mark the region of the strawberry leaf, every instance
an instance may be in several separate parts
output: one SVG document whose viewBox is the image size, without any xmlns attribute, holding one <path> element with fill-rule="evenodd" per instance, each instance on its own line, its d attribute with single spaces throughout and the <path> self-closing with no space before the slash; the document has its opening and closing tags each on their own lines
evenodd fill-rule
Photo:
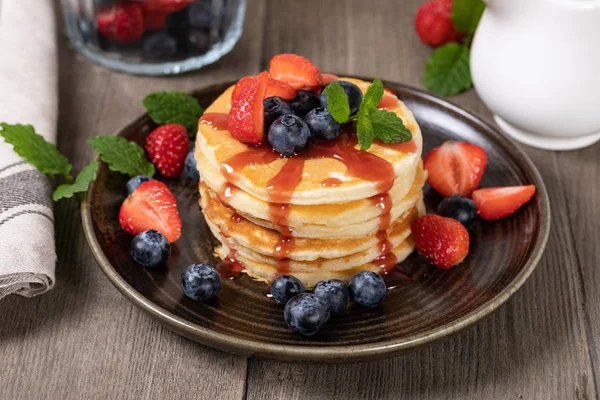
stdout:
<svg viewBox="0 0 600 400">
<path fill-rule="evenodd" d="M 39 172 L 49 175 L 60 175 L 68 177 L 72 167 L 67 158 L 60 153 L 54 144 L 49 143 L 40 135 L 35 132 L 33 126 L 20 124 L 12 125 L 4 123 L 0 123 L 0 135 L 4 138 L 5 142 L 12 145 L 15 152 L 27 162 L 36 167 Z"/>
<path fill-rule="evenodd" d="M 469 64 L 469 49 L 457 43 L 450 43 L 438 48 L 432 53 L 426 63 L 423 82 L 426 89 L 435 94 L 443 96 L 455 95 L 471 87 L 472 83 Z"/>
<path fill-rule="evenodd" d="M 474 34 L 479 22 L 485 8 L 485 3 L 481 0 L 454 0 L 453 4 L 451 17 L 453 22 L 454 28 L 458 31 L 467 34 Z"/>
<path fill-rule="evenodd" d="M 72 197 L 75 193 L 86 192 L 90 186 L 91 182 L 95 180 L 98 168 L 98 165 L 96 161 L 92 161 L 90 164 L 84 167 L 78 175 L 74 183 L 70 184 L 63 184 L 57 187 L 52 196 L 54 201 L 57 201 L 63 198 L 68 198 Z"/>
<path fill-rule="evenodd" d="M 123 173 L 133 177 L 140 175 L 154 176 L 155 168 L 153 164 L 148 161 L 142 148 L 135 143 L 128 140 L 122 137 L 114 136 L 100 136 L 91 138 L 87 141 L 100 155 L 101 160 L 107 164 L 110 170 Z"/>
</svg>

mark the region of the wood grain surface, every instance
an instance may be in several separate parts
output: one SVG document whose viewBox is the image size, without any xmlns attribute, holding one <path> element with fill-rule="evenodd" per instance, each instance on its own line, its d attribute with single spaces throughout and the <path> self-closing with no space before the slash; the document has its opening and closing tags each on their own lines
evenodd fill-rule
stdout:
<svg viewBox="0 0 600 400">
<path fill-rule="evenodd" d="M 180 337 L 154 322 L 121 296 L 97 267 L 83 236 L 77 203 L 72 200 L 63 201 L 54 208 L 58 248 L 57 285 L 51 292 L 30 300 L 14 296 L 0 302 L 0 399 L 386 399 L 598 399 L 599 364 L 597 343 L 600 337 L 600 144 L 584 150 L 560 153 L 525 148 L 542 173 L 550 195 L 553 223 L 546 254 L 528 282 L 501 310 L 474 327 L 446 341 L 410 355 L 371 363 L 327 366 L 284 363 L 238 357 L 207 348 Z M 306 56 L 326 71 L 372 76 L 420 87 L 422 68 L 430 49 L 419 42 L 413 30 L 413 17 L 421 0 L 303 0 L 249 0 L 243 37 L 233 51 L 217 63 L 201 71 L 177 77 L 157 78 L 127 76 L 96 66 L 80 55 L 61 37 L 59 148 L 72 160 L 77 171 L 94 156 L 84 141 L 93 135 L 113 133 L 143 111 L 140 100 L 147 93 L 162 89 L 190 90 L 206 84 L 253 73 L 265 68 L 272 54 L 292 51 Z M 449 100 L 489 121 L 491 115 L 473 90 Z"/>
</svg>

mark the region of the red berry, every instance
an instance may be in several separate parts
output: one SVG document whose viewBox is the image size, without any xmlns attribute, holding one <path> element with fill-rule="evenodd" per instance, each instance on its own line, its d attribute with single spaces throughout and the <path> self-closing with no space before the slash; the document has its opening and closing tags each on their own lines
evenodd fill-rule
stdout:
<svg viewBox="0 0 600 400">
<path fill-rule="evenodd" d="M 238 95 L 242 88 L 246 86 L 256 78 L 255 76 L 248 76 L 241 78 L 236 84 L 232 92 L 232 101 Z"/>
<path fill-rule="evenodd" d="M 448 269 L 460 263 L 468 255 L 470 242 L 469 235 L 466 229 L 461 223 L 454 219 L 432 214 L 421 217 L 413 221 L 411 225 L 412 233 L 417 251 L 433 265 L 443 269 Z"/>
<path fill-rule="evenodd" d="M 146 139 L 146 150 L 150 159 L 155 165 L 160 173 L 166 177 L 175 177 L 179 176 L 183 169 L 185 162 L 185 158 L 189 150 L 189 139 L 187 134 L 187 130 L 184 126 L 177 124 L 167 124 L 159 127 L 152 132 Z"/>
<path fill-rule="evenodd" d="M 439 193 L 445 197 L 455 194 L 459 194 L 465 197 L 470 197 L 473 190 L 477 189 L 479 185 L 487 164 L 487 156 L 485 151 L 480 147 L 473 144 L 462 142 L 448 141 L 429 152 L 423 161 L 424 168 L 428 171 L 427 182 Z"/>
<path fill-rule="evenodd" d="M 296 90 L 311 90 L 316 88 L 322 86 L 323 80 L 320 71 L 309 61 L 305 58 L 301 56 L 293 54 L 281 54 L 275 56 L 271 59 L 269 68 L 272 78 L 287 83 Z"/>
<path fill-rule="evenodd" d="M 480 216 L 484 219 L 488 220 L 499 219 L 511 215 L 532 198 L 536 191 L 536 187 L 532 185 L 525 186 L 501 187 L 479 189 L 474 191 L 471 198 L 474 200 Z"/>
<path fill-rule="evenodd" d="M 269 97 L 273 97 L 275 96 L 280 97 L 286 100 L 290 100 L 296 97 L 296 90 L 286 83 L 275 79 L 269 78 L 267 87 L 265 95 L 265 98 Z"/>
<path fill-rule="evenodd" d="M 179 215 L 175 198 L 171 192 L 165 184 L 156 180 L 152 180 L 143 183 L 125 200 L 121 206 L 119 214 L 119 221 L 122 228 L 129 233 L 135 235 L 147 230 L 153 229 L 162 233 L 171 244 L 180 238 L 182 225 Z"/>
<path fill-rule="evenodd" d="M 455 30 L 451 17 L 453 0 L 431 0 L 421 5 L 417 13 L 415 19 L 415 28 L 418 35 L 424 43 L 434 46 L 439 46 L 451 42 L 460 40 L 464 35 Z"/>
<path fill-rule="evenodd" d="M 161 12 L 157 13 L 143 13 L 144 23 L 144 30 L 156 30 L 160 29 L 165 25 L 166 21 L 166 14 Z"/>
<path fill-rule="evenodd" d="M 256 77 L 245 81 L 233 99 L 228 119 L 228 130 L 233 137 L 242 143 L 251 144 L 257 144 L 261 142 L 264 136 L 264 108 L 263 103 L 269 79 L 267 72 L 262 72 Z"/>
<path fill-rule="evenodd" d="M 340 77 L 336 75 L 327 73 L 322 73 L 322 84 L 325 85 L 326 85 L 332 81 L 341 79 L 340 78 Z"/>
<path fill-rule="evenodd" d="M 186 7 L 191 4 L 195 0 L 146 0 L 140 3 L 144 14 L 149 13 L 161 13 L 165 15 L 171 13 L 178 11 Z"/>
<path fill-rule="evenodd" d="M 117 4 L 112 7 L 97 13 L 97 21 L 98 31 L 104 36 L 109 39 L 119 43 L 131 43 L 140 40 L 144 32 L 144 20 L 141 8 L 138 4 Z"/>
</svg>

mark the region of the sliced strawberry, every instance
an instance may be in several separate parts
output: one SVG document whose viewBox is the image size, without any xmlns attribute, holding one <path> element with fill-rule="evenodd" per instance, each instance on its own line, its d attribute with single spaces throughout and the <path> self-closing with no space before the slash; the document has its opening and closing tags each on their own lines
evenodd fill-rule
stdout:
<svg viewBox="0 0 600 400">
<path fill-rule="evenodd" d="M 175 197 L 164 183 L 155 180 L 151 180 L 143 183 L 122 203 L 119 214 L 119 221 L 123 229 L 132 235 L 136 235 L 146 230 L 153 229 L 162 233 L 171 244 L 180 238 L 182 225 L 178 211 Z"/>
<path fill-rule="evenodd" d="M 280 97 L 286 100 L 290 100 L 296 97 L 296 90 L 286 83 L 275 79 L 269 78 L 268 83 L 267 90 L 266 88 L 265 98 L 275 96 Z"/>
<path fill-rule="evenodd" d="M 145 146 L 150 159 L 155 165 L 161 174 L 166 177 L 175 177 L 179 176 L 184 167 L 186 157 L 189 150 L 189 140 L 187 130 L 184 126 L 177 124 L 167 124 L 159 127 L 148 135 Z"/>
<path fill-rule="evenodd" d="M 536 187 L 531 184 L 526 186 L 498 187 L 490 188 L 486 188 L 475 190 L 472 194 L 472 199 L 474 200 L 480 216 L 484 219 L 489 220 L 502 218 L 511 215 L 515 212 L 532 198 L 536 191 Z"/>
<path fill-rule="evenodd" d="M 248 76 L 244 77 L 239 80 L 238 81 L 234 87 L 234 89 L 232 92 L 232 101 L 238 95 L 242 88 L 249 84 L 252 80 L 256 78 L 255 76 Z"/>
<path fill-rule="evenodd" d="M 332 74 L 326 73 L 322 73 L 322 84 L 325 85 L 335 80 L 339 80 L 340 78 L 339 76 Z"/>
<path fill-rule="evenodd" d="M 119 43 L 130 43 L 135 42 L 141 39 L 144 31 L 144 20 L 141 8 L 138 4 L 117 4 L 112 7 L 98 12 L 97 15 L 97 25 L 99 33 L 109 39 Z"/>
<path fill-rule="evenodd" d="M 301 56 L 293 54 L 281 54 L 275 56 L 271 59 L 269 68 L 272 78 L 288 83 L 291 86 L 296 90 L 311 90 L 322 85 L 323 80 L 320 71 L 309 61 L 305 58 Z"/>
<path fill-rule="evenodd" d="M 441 146 L 430 151 L 424 159 L 424 167 L 428 172 L 428 176 L 427 181 L 437 192 L 446 197 L 456 193 L 469 198 L 473 190 L 477 189 L 479 185 L 487 164 L 487 156 L 485 151 L 480 147 L 473 144 L 463 142 L 447 141 Z"/>
<path fill-rule="evenodd" d="M 156 14 L 161 13 L 165 15 L 171 13 L 181 10 L 191 4 L 195 0 L 146 0 L 140 3 L 144 13 L 152 13 Z"/>
<path fill-rule="evenodd" d="M 264 136 L 264 108 L 263 103 L 269 79 L 267 72 L 262 72 L 256 77 L 246 82 L 232 100 L 232 104 L 228 119 L 228 130 L 233 137 L 242 143 L 251 144 L 259 144 L 262 140 Z"/>
<path fill-rule="evenodd" d="M 411 229 L 417 251 L 433 265 L 443 269 L 448 269 L 460 263 L 468 255 L 470 242 L 470 238 L 467 230 L 461 223 L 454 219 L 433 214 L 420 217 L 411 223 Z"/>
</svg>

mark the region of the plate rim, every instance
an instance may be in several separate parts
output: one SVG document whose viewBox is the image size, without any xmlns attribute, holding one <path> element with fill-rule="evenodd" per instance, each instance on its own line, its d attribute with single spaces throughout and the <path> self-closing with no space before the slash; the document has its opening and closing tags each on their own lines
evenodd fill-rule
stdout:
<svg viewBox="0 0 600 400">
<path fill-rule="evenodd" d="M 383 85 L 392 89 L 398 88 L 457 114 L 473 123 L 482 127 L 486 136 L 509 152 L 527 167 L 532 182 L 537 188 L 541 215 L 540 234 L 534 245 L 531 255 L 522 269 L 507 286 L 494 297 L 470 313 L 458 319 L 412 336 L 375 343 L 342 346 L 338 345 L 321 346 L 274 344 L 241 338 L 218 332 L 206 327 L 199 326 L 164 309 L 145 297 L 124 280 L 105 256 L 95 236 L 90 205 L 95 186 L 94 181 L 81 200 L 82 223 L 85 236 L 94 257 L 101 269 L 110 281 L 128 300 L 162 324 L 183 336 L 205 345 L 224 351 L 244 356 L 255 356 L 285 361 L 339 363 L 371 360 L 403 354 L 430 345 L 447 338 L 486 318 L 501 307 L 516 291 L 520 289 L 533 272 L 540 260 L 547 244 L 550 231 L 551 219 L 549 197 L 541 175 L 529 156 L 522 150 L 518 144 L 489 123 L 470 112 L 444 99 L 410 86 L 386 80 Z M 193 93 L 224 85 L 235 81 L 224 80 L 194 90 L 188 93 Z M 118 131 L 117 135 L 146 118 L 147 114 L 142 114 Z M 372 81 L 373 78 L 350 75 L 342 75 Z"/>
</svg>

